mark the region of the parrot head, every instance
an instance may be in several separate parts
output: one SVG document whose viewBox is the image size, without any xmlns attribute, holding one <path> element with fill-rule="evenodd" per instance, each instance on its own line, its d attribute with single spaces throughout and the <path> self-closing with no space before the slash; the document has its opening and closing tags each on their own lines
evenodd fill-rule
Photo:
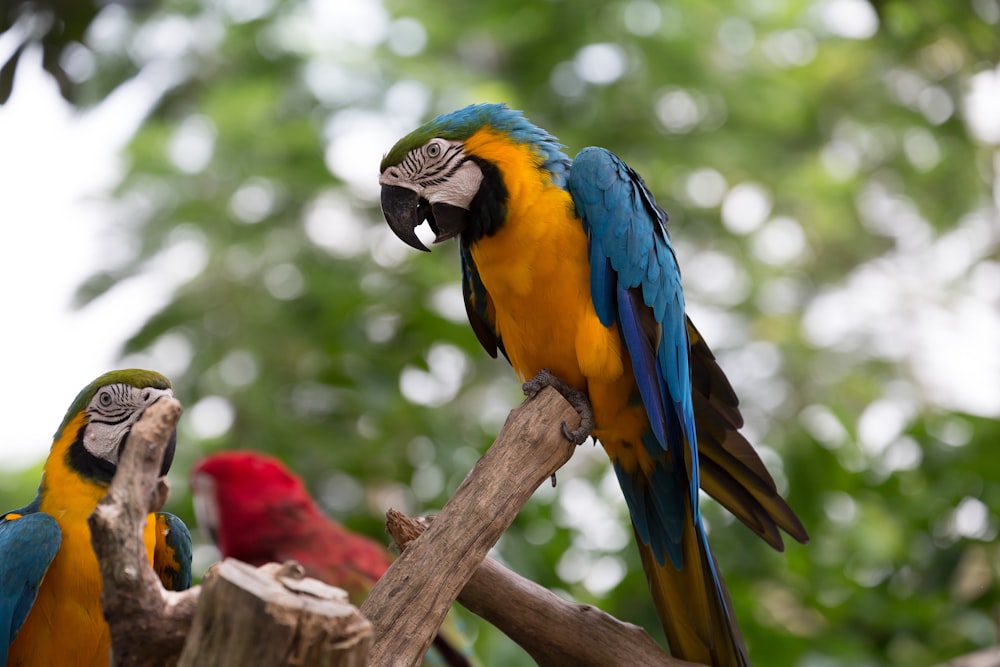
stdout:
<svg viewBox="0 0 1000 667">
<path fill-rule="evenodd" d="M 210 455 L 199 461 L 191 470 L 191 486 L 197 520 L 224 556 L 232 556 L 249 562 L 253 561 L 252 553 L 268 546 L 262 537 L 273 530 L 275 534 L 293 534 L 297 528 L 295 519 L 319 513 L 300 480 L 277 459 L 257 452 L 234 450 Z"/>
<path fill-rule="evenodd" d="M 521 113 L 502 104 L 475 104 L 438 117 L 426 123 L 399 140 L 383 158 L 380 168 L 381 201 L 383 212 L 392 231 L 403 241 L 415 249 L 428 251 L 414 231 L 426 220 L 434 234 L 436 243 L 459 236 L 466 245 L 497 232 L 503 223 L 508 199 L 508 189 L 502 169 L 518 168 L 508 160 L 501 164 L 500 153 L 486 149 L 488 145 L 502 144 L 526 149 L 531 167 L 540 168 L 560 184 L 564 181 L 569 162 L 555 138 L 531 123 Z"/>
<path fill-rule="evenodd" d="M 70 407 L 54 437 L 57 441 L 66 436 L 74 438 L 66 454 L 68 466 L 84 477 L 102 485 L 109 484 L 117 468 L 120 456 L 132 427 L 140 418 L 145 408 L 165 396 L 173 396 L 171 385 L 167 378 L 156 372 L 138 369 L 126 369 L 105 373 L 81 390 Z M 176 444 L 176 429 L 164 453 L 160 474 L 166 475 L 172 463 Z M 71 426 L 79 425 L 76 433 L 66 433 Z"/>
</svg>

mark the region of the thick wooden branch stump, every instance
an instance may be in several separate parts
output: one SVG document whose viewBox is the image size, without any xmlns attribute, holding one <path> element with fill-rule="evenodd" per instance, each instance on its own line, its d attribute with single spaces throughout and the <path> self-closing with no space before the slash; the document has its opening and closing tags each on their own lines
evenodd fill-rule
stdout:
<svg viewBox="0 0 1000 667">
<path fill-rule="evenodd" d="M 510 413 L 495 442 L 475 466 L 424 534 L 409 546 L 376 584 L 360 609 L 375 625 L 376 636 L 370 659 L 372 667 L 403 667 L 417 664 L 425 653 L 452 602 L 535 489 L 570 459 L 576 447 L 564 437 L 561 426 L 564 421 L 571 430 L 580 422 L 579 415 L 555 389 L 546 388 Z"/>
<path fill-rule="evenodd" d="M 198 587 L 182 592 L 165 591 L 148 561 L 143 540 L 143 531 L 148 514 L 161 508 L 168 495 L 166 480 L 159 477 L 163 454 L 182 410 L 180 403 L 173 398 L 162 398 L 146 409 L 131 431 L 107 494 L 89 518 L 93 547 L 99 561 L 103 583 L 102 604 L 110 629 L 112 644 L 112 665 L 116 667 L 155 667 L 175 664 L 186 637 L 198 595 Z"/>
<path fill-rule="evenodd" d="M 292 561 L 283 565 L 272 563 L 256 568 L 234 559 L 227 559 L 209 570 L 202 582 L 202 591 L 189 639 L 180 659 L 179 667 L 278 667 L 304 665 L 312 667 L 365 667 L 373 635 L 372 625 L 348 601 L 346 592 L 311 578 L 304 578 L 302 568 Z"/>
<path fill-rule="evenodd" d="M 488 556 L 477 569 L 457 598 L 458 602 L 502 631 L 529 654 L 540 667 L 605 667 L 609 665 L 643 665 L 653 667 L 698 667 L 694 664 L 671 657 L 640 627 L 620 620 L 590 605 L 569 602 L 537 584 L 511 571 Z M 400 549 L 404 549 L 423 532 L 429 524 L 391 511 L 387 520 L 388 531 Z"/>
</svg>

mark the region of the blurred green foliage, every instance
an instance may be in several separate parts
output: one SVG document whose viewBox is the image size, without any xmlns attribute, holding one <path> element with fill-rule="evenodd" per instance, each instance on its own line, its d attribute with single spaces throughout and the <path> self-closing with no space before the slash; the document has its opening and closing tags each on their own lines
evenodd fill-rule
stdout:
<svg viewBox="0 0 1000 667">
<path fill-rule="evenodd" d="M 997 642 L 999 462 L 991 448 L 1000 438 L 996 405 L 964 401 L 928 368 L 920 312 L 956 317 L 950 309 L 999 277 L 994 146 L 969 130 L 970 83 L 1000 61 L 997 0 L 943 3 L 777 0 L 566 2 L 391 1 L 165 0 L 139 17 L 112 6 L 98 14 L 82 43 L 96 66 L 81 87 L 94 98 L 111 89 L 125 71 L 142 71 L 171 82 L 128 149 L 129 167 L 115 198 L 121 233 L 109 241 L 109 265 L 80 289 L 81 305 L 137 274 L 154 273 L 178 284 L 171 301 L 129 340 L 121 362 L 167 372 L 186 406 L 170 508 L 194 524 L 184 474 L 202 453 L 237 446 L 276 453 L 303 476 L 327 510 L 355 529 L 381 538 L 384 508 L 431 513 L 445 502 L 521 397 L 510 367 L 483 354 L 464 319 L 455 248 L 447 245 L 426 256 L 411 252 L 387 231 L 378 209 L 377 164 L 395 139 L 435 114 L 475 101 L 504 101 L 561 138 L 571 154 L 590 144 L 611 148 L 641 172 L 668 212 L 691 312 L 742 396 L 748 432 L 813 537 L 776 554 L 711 502 L 704 504 L 712 541 L 755 664 L 812 667 L 933 664 Z M 628 514 L 600 449 L 584 447 L 560 476 L 557 489 L 541 488 L 496 549 L 496 555 L 532 580 L 660 633 L 626 524 Z M 507 638 L 470 617 L 484 663 L 499 665 L 532 664 Z M 5 473 L 1 501 L 21 505 L 31 470 L 16 478 Z M 117 34 L 121 49 L 93 41 Z M 958 385 L 976 397 L 975 377 Z"/>
</svg>

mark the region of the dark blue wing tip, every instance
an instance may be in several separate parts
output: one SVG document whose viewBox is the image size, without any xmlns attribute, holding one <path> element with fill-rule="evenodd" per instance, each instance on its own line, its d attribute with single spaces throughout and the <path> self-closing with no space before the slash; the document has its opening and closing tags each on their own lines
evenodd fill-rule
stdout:
<svg viewBox="0 0 1000 667">
<path fill-rule="evenodd" d="M 192 582 L 192 565 L 193 545 L 190 531 L 180 518 L 167 512 L 161 512 L 156 514 L 158 529 L 162 521 L 166 533 L 157 535 L 157 543 L 154 558 L 154 567 L 162 582 L 168 589 L 177 591 L 189 588 Z"/>
</svg>

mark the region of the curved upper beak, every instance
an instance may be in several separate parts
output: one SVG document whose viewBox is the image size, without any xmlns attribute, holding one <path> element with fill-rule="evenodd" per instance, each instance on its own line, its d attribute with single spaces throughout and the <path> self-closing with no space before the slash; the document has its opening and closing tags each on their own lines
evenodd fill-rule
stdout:
<svg viewBox="0 0 1000 667">
<path fill-rule="evenodd" d="M 420 198 L 417 192 L 408 188 L 392 185 L 383 185 L 381 189 L 381 202 L 382 210 L 390 228 L 398 238 L 414 249 L 429 252 L 429 250 L 416 235 L 415 230 L 422 222 L 420 211 Z"/>
<path fill-rule="evenodd" d="M 168 474 L 175 456 L 177 440 L 177 430 L 175 427 L 171 432 L 168 443 L 164 450 L 160 470 L 160 476 L 164 477 Z M 146 408 L 166 396 L 174 397 L 173 389 L 166 389 L 146 388 L 143 392 L 142 399 L 145 404 L 136 419 L 140 419 Z M 107 458 L 112 467 L 112 474 L 119 463 L 134 424 L 130 424 L 121 434 L 116 447 L 114 451 L 109 453 L 109 457 L 113 455 L 113 459 Z"/>
<path fill-rule="evenodd" d="M 171 432 L 169 440 L 163 454 L 159 475 L 160 477 L 164 477 L 168 474 L 175 456 L 177 437 L 177 431 L 175 427 Z M 111 475 L 114 475 L 114 470 L 120 462 L 123 453 L 132 429 L 129 427 L 123 434 L 114 452 L 114 460 L 111 464 Z"/>
<path fill-rule="evenodd" d="M 167 475 L 171 467 L 175 455 L 177 440 L 177 431 L 175 427 L 170 434 L 170 438 L 164 452 L 161 464 L 160 475 L 162 477 Z M 165 389 L 161 390 L 149 388 L 146 391 L 145 397 L 147 401 L 147 407 L 155 403 L 165 396 L 169 397 L 173 397 L 174 393 L 172 389 Z"/>
<path fill-rule="evenodd" d="M 160 475 L 162 477 L 167 475 L 172 465 L 176 449 L 177 437 L 176 427 L 171 433 L 169 442 L 164 452 L 161 464 Z"/>
</svg>

